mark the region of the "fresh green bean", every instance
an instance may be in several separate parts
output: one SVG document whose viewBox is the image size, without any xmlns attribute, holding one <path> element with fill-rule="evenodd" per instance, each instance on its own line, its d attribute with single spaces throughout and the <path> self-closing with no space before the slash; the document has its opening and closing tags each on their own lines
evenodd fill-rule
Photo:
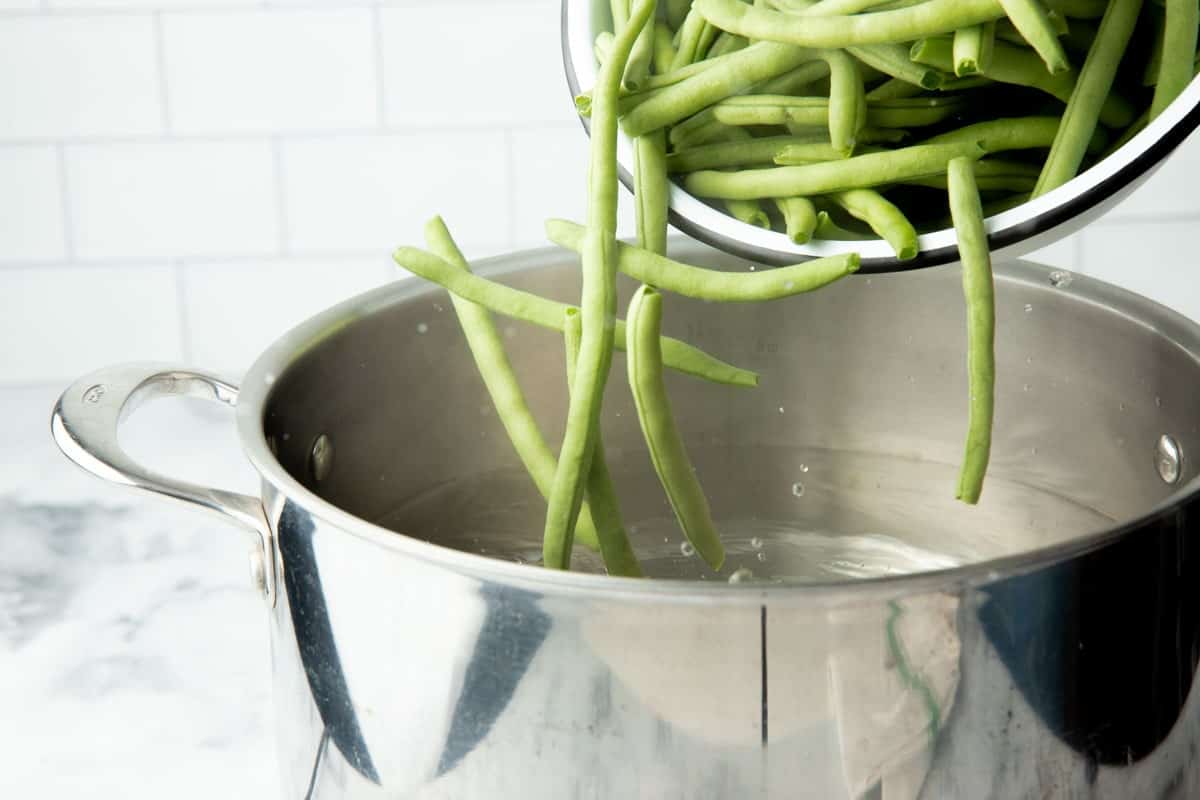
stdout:
<svg viewBox="0 0 1200 800">
<path fill-rule="evenodd" d="M 669 183 L 667 177 L 666 146 L 666 133 L 662 129 L 642 135 L 634 141 L 635 202 L 637 235 L 641 246 L 654 252 L 666 252 Z"/>
<path fill-rule="evenodd" d="M 611 575 L 630 577 L 642 577 L 643 573 L 635 555 L 622 519 L 616 494 L 608 468 L 601 436 L 598 431 L 593 443 L 586 483 L 587 500 L 583 508 L 591 507 L 599 531 L 598 544 L 607 572 Z M 564 326 L 568 390 L 573 387 L 583 326 L 577 309 L 568 308 L 565 313 Z M 576 527 L 576 538 L 581 539 L 584 512 L 581 508 L 579 523 Z"/>
<path fill-rule="evenodd" d="M 609 57 L 614 39 L 613 34 L 607 31 L 603 31 L 596 36 L 593 47 L 593 53 L 597 63 L 602 65 Z"/>
<path fill-rule="evenodd" d="M 857 61 L 841 50 L 824 50 L 821 57 L 830 65 L 830 88 L 828 98 L 828 121 L 831 145 L 843 156 L 851 156 L 857 143 L 857 135 L 867 122 L 866 102 L 862 74 Z"/>
<path fill-rule="evenodd" d="M 875 233 L 889 243 L 898 259 L 904 261 L 914 259 L 919 251 L 918 239 L 916 230 L 901 210 L 873 189 L 854 189 L 833 193 L 827 196 L 852 216 L 867 223 Z"/>
<path fill-rule="evenodd" d="M 664 88 L 661 93 L 641 104 L 624 117 L 622 125 L 627 135 L 634 136 L 679 122 L 712 104 L 755 84 L 786 72 L 805 62 L 819 58 L 814 51 L 767 42 L 763 42 L 722 57 L 720 61 L 702 72 L 676 84 Z"/>
<path fill-rule="evenodd" d="M 666 0 L 666 20 L 669 26 L 673 29 L 678 29 L 684 21 L 691 5 L 691 0 Z"/>
<path fill-rule="evenodd" d="M 785 136 L 754 138 L 740 141 L 715 143 L 682 150 L 668 155 L 666 160 L 668 172 L 677 173 L 726 167 L 763 166 L 772 164 L 776 153 L 787 147 L 795 147 L 805 154 L 807 161 L 833 160 L 842 157 L 829 143 L 826 134 L 822 132 L 808 137 Z"/>
<path fill-rule="evenodd" d="M 402 247 L 396 250 L 393 257 L 399 266 L 419 277 L 441 286 L 451 293 L 492 311 L 545 328 L 561 332 L 563 316 L 569 305 L 554 301 L 461 271 L 439 257 L 416 248 Z M 666 365 L 680 372 L 714 382 L 743 387 L 757 386 L 757 373 L 730 365 L 684 342 L 668 338 L 661 344 Z M 625 322 L 616 319 L 614 342 L 616 349 L 625 350 Z"/>
<path fill-rule="evenodd" d="M 979 191 L 1010 191 L 1028 194 L 1035 186 L 1040 170 L 1037 166 L 1023 162 L 997 159 L 984 159 L 976 162 L 975 177 Z M 908 185 L 919 185 L 933 188 L 948 189 L 948 179 L 944 176 L 935 176 L 905 181 Z"/>
<path fill-rule="evenodd" d="M 713 171 L 700 171 L 689 174 L 685 180 L 685 188 L 695 196 L 722 199 L 753 199 L 795 196 L 799 194 L 824 194 L 856 188 L 868 188 L 944 172 L 950 159 L 957 156 L 980 157 L 985 153 L 978 144 L 971 142 L 933 145 L 917 145 L 879 153 L 870 153 L 842 160 L 799 166 L 786 166 L 729 173 Z"/>
<path fill-rule="evenodd" d="M 743 49 L 749 46 L 749 41 L 744 37 L 722 32 L 718 36 L 711 47 L 708 52 L 708 59 L 713 58 Z"/>
<path fill-rule="evenodd" d="M 762 125 L 780 125 L 790 122 L 808 126 L 820 125 L 829 122 L 832 113 L 829 100 L 822 97 L 804 97 L 744 95 L 721 101 L 710 108 L 713 119 L 727 125 L 747 126 Z M 906 98 L 876 102 L 867 105 L 866 119 L 871 126 L 908 128 L 932 125 L 945 120 L 961 110 L 964 102 L 957 96 Z M 843 156 L 847 153 L 835 143 L 835 147 Z"/>
<path fill-rule="evenodd" d="M 1142 4 L 1142 0 L 1111 0 L 1097 35 L 1080 74 L 1033 195 L 1037 197 L 1064 184 L 1077 174 L 1098 121 L 1101 103 L 1111 90 L 1116 71 L 1130 39 Z"/>
<path fill-rule="evenodd" d="M 1153 20 L 1154 30 L 1151 39 L 1151 50 L 1143 70 L 1142 86 L 1152 86 L 1156 85 L 1162 65 L 1162 56 L 1165 37 L 1166 13 L 1162 3 L 1151 2 L 1147 8 L 1148 14 Z"/>
<path fill-rule="evenodd" d="M 996 34 L 997 38 L 1022 47 L 1030 46 L 1009 18 L 1005 18 L 997 21 Z M 1066 17 L 1052 9 L 1046 12 L 1047 19 L 1056 34 L 1060 38 L 1068 34 L 1069 26 Z"/>
<path fill-rule="evenodd" d="M 803 197 L 791 197 L 789 198 L 776 198 L 775 202 L 784 219 L 786 234 L 795 244 L 802 245 L 810 241 L 820 222 L 820 216 L 814 204 L 810 199 Z"/>
<path fill-rule="evenodd" d="M 967 365 L 969 388 L 969 416 L 965 450 L 956 495 L 958 499 L 970 504 L 978 503 L 990 455 L 994 406 L 995 361 L 994 350 L 995 321 L 994 288 L 984 217 L 973 173 L 974 165 L 970 159 L 954 159 L 948 165 L 948 184 L 951 210 L 962 264 L 963 288 L 966 301 L 968 326 Z"/>
<path fill-rule="evenodd" d="M 616 301 L 615 271 L 613 267 L 617 210 L 616 146 L 617 142 L 617 106 L 621 79 L 632 46 L 655 6 L 654 0 L 635 0 L 625 29 L 617 36 L 608 60 L 600 69 L 593 91 L 591 126 L 588 213 L 588 230 L 581 259 L 583 331 L 575 388 L 569 404 L 565 430 L 547 510 L 543 542 L 543 564 L 550 569 L 568 569 L 578 511 L 582 501 L 591 443 L 598 427 L 602 395 L 611 363 L 614 340 Z"/>
<path fill-rule="evenodd" d="M 922 142 L 927 145 L 938 144 L 976 142 L 989 153 L 1011 150 L 1048 148 L 1052 145 L 1060 123 L 1059 117 L 1033 116 L 1031 117 L 1001 118 L 971 125 L 932 137 Z M 1089 146 L 1091 152 L 1102 152 L 1105 140 L 1103 131 L 1098 129 L 1093 136 L 1093 140 Z"/>
<path fill-rule="evenodd" d="M 764 94 L 805 95 L 813 84 L 829 76 L 829 65 L 826 61 L 815 60 L 803 64 L 789 71 L 753 86 L 754 93 Z"/>
<path fill-rule="evenodd" d="M 672 413 L 663 378 L 659 341 L 661 322 L 661 294 L 644 284 L 635 293 L 629 308 L 631 332 L 627 359 L 628 377 L 639 419 L 652 461 L 685 536 L 712 569 L 719 570 L 725 559 L 724 549 L 712 519 L 707 500 L 690 463 Z"/>
<path fill-rule="evenodd" d="M 529 407 L 488 310 L 451 293 L 451 300 L 467 343 L 497 414 L 519 458 L 543 497 L 548 496 L 555 469 L 555 457 L 545 441 Z M 470 268 L 440 217 L 435 217 L 424 226 L 427 246 L 439 257 L 459 271 L 470 273 Z M 586 503 L 581 511 L 576 534 L 577 540 L 594 550 L 599 549 L 599 541 L 589 508 Z"/>
<path fill-rule="evenodd" d="M 897 78 L 891 78 L 867 92 L 865 96 L 867 102 L 885 100 L 908 98 L 922 94 L 923 88 Z"/>
<path fill-rule="evenodd" d="M 610 0 L 610 9 L 612 17 L 614 36 L 622 30 L 628 21 L 629 11 L 629 0 Z"/>
<path fill-rule="evenodd" d="M 1108 0 L 1046 0 L 1046 6 L 1050 9 L 1058 12 L 1066 17 L 1081 19 L 1097 19 L 1103 16 L 1108 4 Z"/>
<path fill-rule="evenodd" d="M 1047 14 L 1047 10 L 1039 0 L 999 0 L 1007 17 L 1030 45 L 1039 55 L 1052 75 L 1070 70 L 1070 64 L 1053 24 Z"/>
<path fill-rule="evenodd" d="M 710 302 L 758 302 L 779 299 L 815 290 L 856 271 L 861 263 L 856 253 L 841 254 L 812 260 L 793 265 L 750 272 L 726 272 L 687 265 L 624 243 L 618 242 L 615 261 L 619 271 L 637 280 L 680 295 Z M 584 244 L 584 227 L 568 221 L 553 219 L 546 222 L 547 238 L 565 248 L 579 252 Z"/>
<path fill-rule="evenodd" d="M 1197 3 L 1193 0 L 1167 0 L 1161 60 L 1150 113 L 1150 119 L 1157 117 L 1186 87 L 1193 77 L 1193 63 L 1196 53 L 1200 14 Z"/>
<path fill-rule="evenodd" d="M 771 221 L 768 215 L 757 200 L 727 200 L 722 203 L 729 215 L 741 222 L 757 227 L 770 230 L 771 226 Z"/>
<path fill-rule="evenodd" d="M 991 22 L 960 29 L 955 32 L 953 38 L 953 63 L 955 75 L 961 77 L 987 72 L 994 49 L 996 22 Z"/>
<path fill-rule="evenodd" d="M 939 33 L 948 33 L 963 27 L 999 19 L 1004 14 L 998 0 L 929 0 L 910 7 L 861 15 L 835 16 L 797 16 L 746 5 L 737 0 L 695 0 L 692 7 L 720 29 L 752 38 L 818 48 L 842 48 L 850 46 L 903 42 Z"/>
<path fill-rule="evenodd" d="M 630 90 L 637 90 L 643 86 L 649 74 L 654 48 L 654 15 L 653 10 L 649 18 L 640 31 L 631 50 L 625 69 L 622 84 Z"/>
<path fill-rule="evenodd" d="M 676 51 L 672 41 L 673 33 L 668 26 L 660 22 L 656 22 L 654 28 L 653 51 L 653 65 L 655 72 L 660 74 L 668 72 L 676 56 Z"/>
<path fill-rule="evenodd" d="M 705 18 L 693 7 L 688 14 L 679 30 L 679 42 L 675 57 L 670 69 L 675 70 L 699 61 L 698 50 L 706 26 L 711 27 Z"/>
<path fill-rule="evenodd" d="M 835 241 L 870 241 L 878 238 L 876 234 L 854 231 L 841 227 L 826 211 L 819 211 L 818 216 L 818 224 L 814 237 L 824 240 Z"/>
<path fill-rule="evenodd" d="M 750 134 L 739 128 L 725 125 L 715 120 L 710 113 L 703 112 L 695 117 L 695 123 L 688 125 L 682 125 L 671 128 L 668 138 L 677 150 L 687 149 L 715 143 L 747 141 L 752 138 Z M 821 132 L 827 136 L 827 128 Z"/>
<path fill-rule="evenodd" d="M 899 44 L 881 44 L 847 48 L 846 51 L 864 64 L 894 78 L 924 89 L 942 89 L 946 81 L 946 74 L 940 70 L 932 69 L 927 65 L 914 63 L 909 57 L 907 48 Z"/>
<path fill-rule="evenodd" d="M 1032 87 L 1051 95 L 1065 103 L 1069 101 L 1078 79 L 1077 73 L 1071 71 L 1050 75 L 1038 57 L 1028 50 L 1001 41 L 995 43 L 987 77 L 999 82 Z M 947 37 L 933 37 L 914 42 L 910 56 L 915 60 L 942 68 L 952 67 L 952 41 Z M 1131 106 L 1118 95 L 1114 93 L 1101 98 L 1100 119 L 1110 127 L 1125 127 L 1136 115 Z"/>
</svg>

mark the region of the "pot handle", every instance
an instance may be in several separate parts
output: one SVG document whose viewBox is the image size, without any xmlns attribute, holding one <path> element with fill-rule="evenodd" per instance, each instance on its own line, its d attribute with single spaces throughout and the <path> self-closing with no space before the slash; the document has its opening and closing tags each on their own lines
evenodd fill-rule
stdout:
<svg viewBox="0 0 1200 800">
<path fill-rule="evenodd" d="M 172 479 L 144 467 L 128 455 L 119 444 L 118 427 L 136 408 L 149 399 L 165 396 L 190 396 L 211 399 L 232 407 L 237 403 L 238 387 L 212 374 L 170 364 L 137 362 L 107 367 L 80 378 L 62 394 L 52 414 L 51 429 L 54 440 L 68 458 L 93 475 L 114 483 L 148 491 L 181 501 L 215 513 L 234 522 L 252 534 L 251 570 L 253 578 L 270 605 L 274 605 L 275 581 L 272 536 L 261 502 L 258 498 Z"/>
</svg>

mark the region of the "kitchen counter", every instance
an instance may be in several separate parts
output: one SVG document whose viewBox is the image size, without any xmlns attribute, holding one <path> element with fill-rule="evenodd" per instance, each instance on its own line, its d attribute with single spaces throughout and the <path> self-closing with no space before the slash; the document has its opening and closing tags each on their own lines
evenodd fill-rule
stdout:
<svg viewBox="0 0 1200 800">
<path fill-rule="evenodd" d="M 0 599 L 0 705 L 5 723 L 0 729 L 0 798 L 230 798 L 279 796 L 270 707 L 269 649 L 265 611 L 251 588 L 246 559 L 247 539 L 235 528 L 211 516 L 104 483 L 68 463 L 49 437 L 49 413 L 62 386 L 0 389 Z M 254 474 L 239 454 L 230 411 L 195 400 L 151 403 L 122 429 L 126 448 L 164 472 L 252 493 Z"/>
</svg>

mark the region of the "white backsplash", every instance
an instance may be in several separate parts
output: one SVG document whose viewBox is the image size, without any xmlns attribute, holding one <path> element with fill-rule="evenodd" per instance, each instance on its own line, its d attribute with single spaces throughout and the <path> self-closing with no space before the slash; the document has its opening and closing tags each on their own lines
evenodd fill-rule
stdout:
<svg viewBox="0 0 1200 800">
<path fill-rule="evenodd" d="M 442 213 L 471 258 L 542 244 L 545 216 L 583 217 L 586 138 L 572 114 L 558 46 L 559 0 L 403 2 L 193 0 L 0 0 L 0 290 L 0 384 L 63 382 L 110 362 L 147 358 L 181 361 L 238 374 L 273 337 L 323 307 L 397 276 L 386 255 L 398 243 L 419 243 L 425 218 Z M 1145 187 L 1087 231 L 1040 252 L 1034 258 L 1113 281 L 1200 319 L 1200 284 L 1191 261 L 1200 213 L 1200 141 L 1194 137 Z M 633 232 L 628 196 L 622 211 L 622 235 Z"/>
</svg>

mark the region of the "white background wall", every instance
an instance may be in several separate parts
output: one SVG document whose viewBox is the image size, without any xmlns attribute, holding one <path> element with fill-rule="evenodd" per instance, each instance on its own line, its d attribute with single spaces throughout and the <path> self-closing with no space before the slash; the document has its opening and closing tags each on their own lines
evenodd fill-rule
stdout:
<svg viewBox="0 0 1200 800">
<path fill-rule="evenodd" d="M 559 60 L 558 0 L 414 0 L 383 3 L 228 0 L 0 0 L 0 384 L 61 382 L 109 362 L 137 359 L 179 360 L 236 374 L 279 333 L 322 307 L 395 277 L 387 252 L 399 243 L 419 243 L 422 222 L 433 213 L 443 213 L 471 258 L 543 243 L 541 221 L 549 215 L 582 217 L 586 139 L 573 114 Z M 1121 283 L 1200 319 L 1193 236 L 1200 220 L 1200 140 L 1193 140 L 1139 193 L 1089 230 L 1040 254 L 1042 260 Z"/>
</svg>

